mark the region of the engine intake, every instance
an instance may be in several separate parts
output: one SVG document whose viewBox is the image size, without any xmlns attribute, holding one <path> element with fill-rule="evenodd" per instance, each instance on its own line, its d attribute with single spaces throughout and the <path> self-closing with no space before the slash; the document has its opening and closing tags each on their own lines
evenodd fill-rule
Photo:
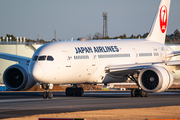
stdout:
<svg viewBox="0 0 180 120">
<path fill-rule="evenodd" d="M 14 65 L 13 65 L 7 68 L 4 73 L 3 76 L 3 80 L 5 85 L 11 90 L 16 91 L 21 90 L 25 90 L 30 88 L 35 85 L 36 82 L 29 77 L 28 72 L 28 66 L 26 65 L 20 64 L 16 64 Z"/>
<path fill-rule="evenodd" d="M 166 90 L 172 85 L 173 81 L 173 77 L 171 73 L 163 67 L 159 66 L 151 66 L 153 67 L 149 67 L 145 68 L 142 70 L 141 71 L 138 78 L 138 82 L 141 88 L 146 91 L 149 92 L 155 93 L 158 92 L 162 92 Z"/>
<path fill-rule="evenodd" d="M 154 90 L 153 89 L 157 88 L 158 84 L 162 84 L 163 83 L 159 83 L 159 78 L 157 74 L 153 71 L 152 70 L 149 70 L 145 71 L 142 75 L 142 81 L 143 79 L 142 83 L 144 87 L 150 90 Z"/>
</svg>

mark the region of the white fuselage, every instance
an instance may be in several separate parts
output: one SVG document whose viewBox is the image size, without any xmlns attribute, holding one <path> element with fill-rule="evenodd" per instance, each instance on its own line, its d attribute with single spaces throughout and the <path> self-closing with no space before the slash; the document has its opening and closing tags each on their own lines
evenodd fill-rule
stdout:
<svg viewBox="0 0 180 120">
<path fill-rule="evenodd" d="M 65 84 L 70 83 L 70 84 L 81 83 L 102 83 L 103 79 L 106 74 L 105 71 L 105 67 L 108 65 L 121 65 L 125 64 L 144 63 L 162 62 L 171 60 L 170 58 L 166 58 L 166 54 L 173 52 L 170 48 L 163 44 L 155 42 L 138 39 L 136 40 L 132 39 L 130 40 L 101 40 L 77 41 L 55 42 L 47 44 L 39 48 L 32 56 L 37 59 L 31 60 L 29 67 L 29 71 L 32 77 L 36 80 L 43 83 L 61 84 Z M 118 80 L 109 80 L 112 82 L 124 82 L 125 80 L 120 78 L 124 76 L 118 75 L 120 76 Z M 53 57 L 53 60 L 47 60 L 47 55 Z M 46 58 L 42 60 L 37 60 L 42 56 Z"/>
</svg>

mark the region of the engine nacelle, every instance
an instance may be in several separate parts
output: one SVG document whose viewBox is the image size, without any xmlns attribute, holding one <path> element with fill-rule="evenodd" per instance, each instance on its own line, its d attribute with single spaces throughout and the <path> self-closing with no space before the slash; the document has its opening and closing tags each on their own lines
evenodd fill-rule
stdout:
<svg viewBox="0 0 180 120">
<path fill-rule="evenodd" d="M 35 80 L 31 79 L 30 75 L 28 73 L 28 66 L 24 64 L 16 64 L 14 65 L 13 65 L 7 68 L 5 71 L 3 75 L 3 79 L 4 83 L 8 89 L 9 88 L 10 90 L 17 91 L 22 90 L 26 90 L 32 87 L 36 84 Z"/>
<path fill-rule="evenodd" d="M 166 90 L 172 85 L 173 81 L 173 77 L 171 73 L 163 67 L 159 66 L 153 66 L 145 68 L 140 72 L 140 73 L 138 77 L 138 82 L 141 88 L 145 91 L 153 93 L 162 92 Z"/>
</svg>

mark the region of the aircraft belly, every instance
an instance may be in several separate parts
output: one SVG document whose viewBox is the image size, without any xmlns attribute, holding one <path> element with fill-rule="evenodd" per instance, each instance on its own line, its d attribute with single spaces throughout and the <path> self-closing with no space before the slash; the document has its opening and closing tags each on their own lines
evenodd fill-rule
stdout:
<svg viewBox="0 0 180 120">
<path fill-rule="evenodd" d="M 108 74 L 107 74 L 103 80 L 102 83 L 112 83 L 125 82 L 127 81 L 127 77 L 123 76 L 115 76 Z"/>
</svg>

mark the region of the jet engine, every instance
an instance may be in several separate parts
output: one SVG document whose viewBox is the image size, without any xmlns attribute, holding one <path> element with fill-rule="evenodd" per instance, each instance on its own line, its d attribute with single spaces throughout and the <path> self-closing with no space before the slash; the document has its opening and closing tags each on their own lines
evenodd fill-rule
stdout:
<svg viewBox="0 0 180 120">
<path fill-rule="evenodd" d="M 36 84 L 36 81 L 32 79 L 31 78 L 29 74 L 28 73 L 28 66 L 24 64 L 17 64 L 13 65 L 7 68 L 4 73 L 3 75 L 3 79 L 4 83 L 8 89 L 9 88 L 10 90 L 17 91 L 22 90 L 26 90 L 32 87 Z"/>
<path fill-rule="evenodd" d="M 152 66 L 150 67 L 149 67 L 142 69 L 138 77 L 138 83 L 140 86 L 144 91 L 153 93 L 162 92 L 166 90 L 172 85 L 173 81 L 173 77 L 171 73 L 166 69 L 164 67 L 158 66 Z"/>
</svg>

